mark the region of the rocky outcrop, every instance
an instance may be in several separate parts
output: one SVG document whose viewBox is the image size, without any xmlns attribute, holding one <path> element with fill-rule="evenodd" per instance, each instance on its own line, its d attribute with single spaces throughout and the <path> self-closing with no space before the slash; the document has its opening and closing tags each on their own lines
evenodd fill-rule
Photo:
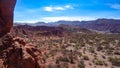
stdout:
<svg viewBox="0 0 120 68">
<path fill-rule="evenodd" d="M 0 37 L 4 35 L 9 32 L 13 24 L 13 16 L 14 8 L 16 1 L 17 0 L 0 0 Z"/>
<path fill-rule="evenodd" d="M 0 58 L 2 59 L 3 65 L 2 67 L 5 68 L 3 67 L 8 68 L 44 68 L 44 62 L 42 56 L 42 52 L 36 48 L 37 47 L 31 44 L 26 44 L 25 42 L 22 38 L 18 37 L 13 37 L 9 35 L 6 35 L 2 40 L 2 44 L 0 46 Z"/>
<path fill-rule="evenodd" d="M 44 62 L 42 56 L 42 52 L 33 45 L 31 44 L 26 44 L 24 40 L 22 38 L 18 37 L 12 37 L 11 35 L 7 34 L 10 30 L 13 24 L 13 14 L 14 8 L 16 1 L 17 0 L 0 0 L 0 68 L 44 68 Z"/>
</svg>

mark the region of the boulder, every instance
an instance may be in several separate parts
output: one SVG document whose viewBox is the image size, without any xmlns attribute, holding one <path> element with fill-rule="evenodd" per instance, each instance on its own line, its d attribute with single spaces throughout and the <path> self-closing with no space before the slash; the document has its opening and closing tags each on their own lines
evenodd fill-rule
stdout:
<svg viewBox="0 0 120 68">
<path fill-rule="evenodd" d="M 7 35 L 3 38 L 2 43 L 2 45 L 0 45 L 0 58 L 1 58 L 3 62 L 2 66 L 3 64 L 3 68 L 5 67 L 6 68 L 43 68 L 45 67 L 42 55 L 42 52 L 38 49 L 37 48 L 35 45 L 30 44 L 26 44 L 23 38 L 17 37 L 13 37 L 9 35 Z"/>
</svg>

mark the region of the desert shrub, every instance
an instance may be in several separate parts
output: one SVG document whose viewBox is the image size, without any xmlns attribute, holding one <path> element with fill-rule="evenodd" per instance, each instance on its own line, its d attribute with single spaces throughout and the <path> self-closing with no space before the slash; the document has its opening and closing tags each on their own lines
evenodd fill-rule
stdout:
<svg viewBox="0 0 120 68">
<path fill-rule="evenodd" d="M 85 45 L 85 43 L 83 42 L 79 42 L 79 45 L 82 47 L 86 46 Z"/>
<path fill-rule="evenodd" d="M 54 64 L 56 65 L 50 64 L 45 67 L 47 68 L 62 68 L 60 64 Z"/>
<path fill-rule="evenodd" d="M 92 44 L 90 45 L 94 44 L 93 40 L 90 40 L 89 39 L 88 44 Z"/>
<path fill-rule="evenodd" d="M 73 68 L 76 68 L 75 64 L 74 66 L 70 66 Z"/>
<path fill-rule="evenodd" d="M 107 41 L 105 41 L 100 44 L 109 44 L 109 41 L 105 40 Z"/>
<path fill-rule="evenodd" d="M 104 62 L 102 60 L 98 60 L 98 58 L 95 62 L 96 65 L 104 65 Z"/>
<path fill-rule="evenodd" d="M 65 62 L 69 62 L 69 61 L 68 57 L 63 57 L 59 60 Z"/>
<path fill-rule="evenodd" d="M 102 58 L 105 59 L 106 59 L 105 55 L 102 55 Z"/>
<path fill-rule="evenodd" d="M 103 49 L 103 47 L 102 46 L 98 46 L 97 49 L 97 51 L 99 51 Z"/>
<path fill-rule="evenodd" d="M 49 64 L 49 66 L 48 64 L 46 68 L 52 68 L 52 65 Z"/>
<path fill-rule="evenodd" d="M 70 43 L 77 43 L 77 40 L 76 39 L 72 39 L 71 38 Z"/>
<path fill-rule="evenodd" d="M 94 53 L 95 51 L 93 47 L 90 47 L 89 50 L 91 53 Z"/>
<path fill-rule="evenodd" d="M 50 50 L 49 54 L 51 57 L 55 55 L 57 51 L 56 47 L 54 50 Z"/>
<path fill-rule="evenodd" d="M 77 68 L 85 68 L 85 65 L 83 60 L 79 61 L 79 62 L 77 66 L 79 67 Z"/>
<path fill-rule="evenodd" d="M 64 68 L 68 68 L 68 63 L 64 63 L 66 62 L 60 64 L 61 66 L 59 67 Z"/>
<path fill-rule="evenodd" d="M 74 58 L 73 55 L 70 55 L 69 58 L 71 64 L 72 64 L 76 63 L 74 62 Z"/>
<path fill-rule="evenodd" d="M 59 64 L 60 61 L 65 62 L 69 62 L 69 61 L 68 57 L 64 56 L 66 57 L 60 57 L 62 56 L 56 58 L 56 64 Z"/>
<path fill-rule="evenodd" d="M 108 57 L 109 62 L 110 61 L 113 61 L 114 58 L 112 57 Z"/>
<path fill-rule="evenodd" d="M 83 55 L 83 59 L 85 60 L 89 60 L 89 57 L 87 55 Z"/>
<path fill-rule="evenodd" d="M 61 68 L 60 64 L 57 64 L 52 67 L 53 68 Z"/>
<path fill-rule="evenodd" d="M 56 59 L 56 64 L 59 64 L 60 62 L 59 58 Z"/>
<path fill-rule="evenodd" d="M 120 52 L 119 51 L 115 51 L 114 54 L 116 55 L 120 55 Z"/>
<path fill-rule="evenodd" d="M 90 67 L 92 64 L 93 63 L 89 63 Z"/>
<path fill-rule="evenodd" d="M 120 46 L 120 39 L 119 41 L 117 46 Z"/>
<path fill-rule="evenodd" d="M 80 48 L 79 44 L 76 44 L 75 47 L 76 50 L 80 49 Z"/>
<path fill-rule="evenodd" d="M 104 62 L 104 65 L 107 66 L 108 66 L 108 64 Z"/>
<path fill-rule="evenodd" d="M 108 50 L 105 52 L 109 55 L 112 55 L 113 54 L 113 50 Z"/>
<path fill-rule="evenodd" d="M 120 58 L 114 57 L 108 57 L 108 60 L 113 64 L 111 65 L 118 66 L 120 67 Z"/>
</svg>

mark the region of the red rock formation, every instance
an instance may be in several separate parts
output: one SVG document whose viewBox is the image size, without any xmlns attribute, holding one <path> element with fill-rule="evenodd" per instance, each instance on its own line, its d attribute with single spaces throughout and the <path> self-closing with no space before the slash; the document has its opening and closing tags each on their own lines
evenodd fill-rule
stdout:
<svg viewBox="0 0 120 68">
<path fill-rule="evenodd" d="M 13 24 L 13 16 L 14 8 L 16 1 L 17 0 L 0 0 L 0 37 L 4 35 L 9 32 Z"/>
<path fill-rule="evenodd" d="M 12 36 L 8 35 L 3 39 L 2 44 L 1 46 L 0 44 L 0 51 L 1 59 L 3 60 L 3 64 L 4 66 L 2 67 L 11 68 L 44 68 L 44 62 L 43 60 L 41 51 L 36 48 L 37 47 L 31 44 L 26 44 L 22 38 L 17 37 L 13 38 Z"/>
<path fill-rule="evenodd" d="M 30 44 L 26 44 L 24 40 L 21 38 L 17 37 L 13 37 L 8 34 L 9 35 L 3 36 L 9 32 L 13 24 L 13 14 L 14 8 L 16 1 L 17 0 L 0 0 L 0 36 L 1 38 L 2 36 L 2 41 L 0 37 L 0 67 L 1 68 L 44 68 L 44 63 L 42 58 L 42 54 L 41 51 L 38 50 L 35 46 Z M 1 64 L 2 62 L 2 66 Z"/>
</svg>

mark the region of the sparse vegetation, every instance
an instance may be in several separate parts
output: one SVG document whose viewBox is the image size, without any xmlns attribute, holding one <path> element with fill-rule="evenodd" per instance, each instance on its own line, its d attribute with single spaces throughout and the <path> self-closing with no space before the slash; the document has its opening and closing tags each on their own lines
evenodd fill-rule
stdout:
<svg viewBox="0 0 120 68">
<path fill-rule="evenodd" d="M 41 35 L 41 33 L 43 33 L 47 32 L 47 30 L 43 31 L 33 31 L 29 30 L 25 33 L 30 32 L 26 35 L 28 36 L 24 39 L 29 43 L 36 44 L 38 48 L 39 48 L 44 51 L 43 52 L 44 58 L 43 58 L 45 62 L 46 68 L 69 68 L 70 66 L 76 68 L 89 68 L 89 65 L 92 68 L 97 68 L 98 65 L 101 68 L 103 68 L 103 66 L 106 66 L 106 68 L 117 67 L 115 66 L 120 67 L 120 58 L 118 58 L 120 55 L 120 34 L 109 34 L 91 33 L 79 33 L 79 31 L 73 31 L 75 32 L 61 30 L 63 34 L 61 34 L 61 36 L 56 35 L 52 35 L 55 33 L 53 32 L 52 32 L 53 34 L 48 35 L 48 34 L 44 35 Z M 21 34 L 16 34 L 21 36 L 23 35 Z M 50 33 L 51 30 L 49 28 L 49 33 Z M 112 40 L 117 40 L 117 42 L 116 42 Z"/>
<path fill-rule="evenodd" d="M 104 65 L 104 62 L 102 60 L 98 60 L 98 58 L 95 62 L 96 65 Z"/>
<path fill-rule="evenodd" d="M 108 60 L 113 64 L 111 65 L 118 66 L 120 67 L 120 58 L 114 57 L 108 57 Z"/>
</svg>

